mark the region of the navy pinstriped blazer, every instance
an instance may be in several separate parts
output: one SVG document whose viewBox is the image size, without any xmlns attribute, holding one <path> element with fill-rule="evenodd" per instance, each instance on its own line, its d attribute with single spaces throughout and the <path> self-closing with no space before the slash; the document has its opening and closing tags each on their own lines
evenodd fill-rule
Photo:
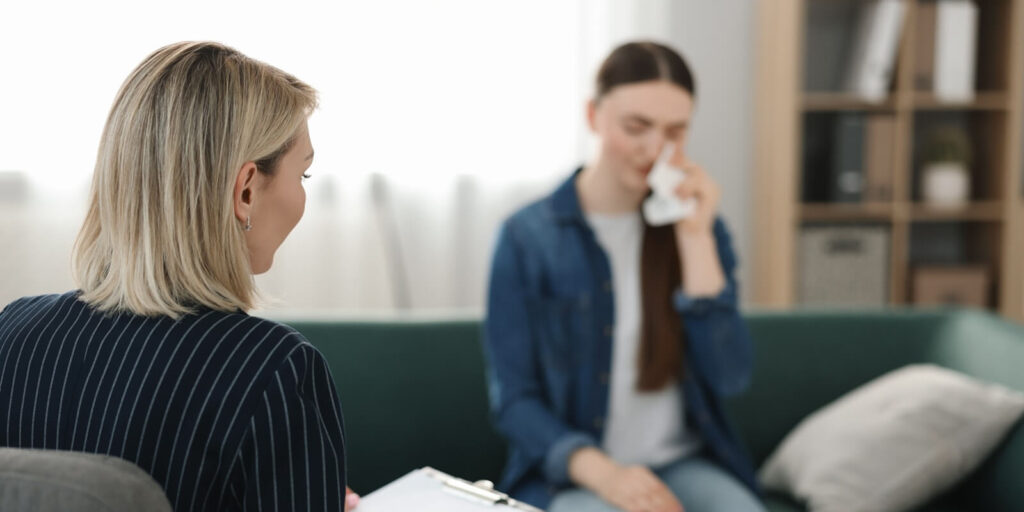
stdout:
<svg viewBox="0 0 1024 512">
<path fill-rule="evenodd" d="M 323 356 L 291 327 L 239 313 L 227 313 L 204 309 L 177 319 L 120 314 L 104 315 L 77 299 L 76 291 L 63 294 L 19 299 L 0 312 L 0 446 L 69 450 L 114 455 L 136 463 L 161 484 L 175 511 L 252 510 L 343 511 L 345 489 L 344 436 L 341 412 L 332 377 Z"/>
</svg>

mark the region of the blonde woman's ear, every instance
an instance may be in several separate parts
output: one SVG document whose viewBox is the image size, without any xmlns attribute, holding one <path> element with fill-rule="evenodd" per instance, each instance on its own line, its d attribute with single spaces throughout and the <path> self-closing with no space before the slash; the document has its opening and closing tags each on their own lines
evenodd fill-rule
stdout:
<svg viewBox="0 0 1024 512">
<path fill-rule="evenodd" d="M 246 162 L 239 170 L 237 174 L 233 191 L 233 205 L 236 218 L 243 223 L 247 223 L 251 215 L 251 210 L 255 186 L 258 179 L 258 171 L 255 162 Z"/>
<path fill-rule="evenodd" d="M 596 133 L 596 101 L 593 99 L 589 99 L 586 104 L 586 115 L 589 129 L 592 133 Z"/>
</svg>

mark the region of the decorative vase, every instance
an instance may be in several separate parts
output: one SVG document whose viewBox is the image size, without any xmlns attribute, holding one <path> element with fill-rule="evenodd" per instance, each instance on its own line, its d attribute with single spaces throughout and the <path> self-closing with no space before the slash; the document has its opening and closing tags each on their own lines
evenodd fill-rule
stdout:
<svg viewBox="0 0 1024 512">
<path fill-rule="evenodd" d="M 922 198 L 925 203 L 937 206 L 962 206 L 968 203 L 970 195 L 970 188 L 969 173 L 965 165 L 959 162 L 934 162 L 926 165 L 922 173 Z"/>
</svg>

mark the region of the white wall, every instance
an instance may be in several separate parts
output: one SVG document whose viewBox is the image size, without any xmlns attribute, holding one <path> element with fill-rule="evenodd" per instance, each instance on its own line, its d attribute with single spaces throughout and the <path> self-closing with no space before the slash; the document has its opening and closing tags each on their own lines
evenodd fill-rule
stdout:
<svg viewBox="0 0 1024 512">
<path fill-rule="evenodd" d="M 694 159 L 702 164 L 717 179 L 723 190 L 722 213 L 733 230 L 735 246 L 740 257 L 740 285 L 750 282 L 752 254 L 752 235 L 750 227 L 752 221 L 754 122 L 754 60 L 755 0 L 708 1 L 704 0 L 680 0 L 672 3 L 672 15 L 679 27 L 671 40 L 684 52 L 697 74 L 698 99 L 696 116 L 689 146 Z M 749 297 L 750 286 L 742 286 L 744 297 Z"/>
<path fill-rule="evenodd" d="M 387 309 L 399 304 L 391 247 L 371 198 L 371 173 L 380 172 L 388 185 L 408 280 L 408 300 L 414 308 L 481 308 L 492 240 L 500 220 L 516 207 L 545 193 L 594 147 L 584 130 L 583 107 L 597 65 L 610 48 L 630 38 L 655 38 L 681 49 L 698 77 L 698 105 L 689 150 L 724 186 L 723 212 L 732 227 L 737 249 L 746 263 L 751 259 L 749 226 L 752 137 L 753 0 L 581 0 L 553 9 L 540 0 L 504 4 L 470 13 L 481 25 L 513 20 L 502 29 L 449 24 L 442 9 L 417 8 L 417 25 L 393 25 L 383 4 L 346 3 L 343 26 L 350 32 L 360 24 L 379 28 L 378 42 L 363 49 L 356 38 L 330 33 L 331 17 L 314 3 L 279 16 L 286 25 L 309 23 L 310 40 L 267 41 L 266 34 L 221 36 L 215 20 L 190 25 L 188 17 L 147 32 L 141 29 L 145 13 L 126 10 L 132 29 L 119 34 L 88 21 L 80 26 L 109 35 L 68 48 L 67 31 L 35 15 L 18 18 L 35 39 L 0 40 L 0 65 L 25 80 L 0 84 L 0 306 L 19 296 L 70 290 L 69 251 L 84 209 L 83 202 L 99 130 L 118 83 L 139 59 L 159 44 L 186 38 L 217 38 L 293 72 L 322 89 L 323 107 L 310 122 L 317 154 L 306 217 L 278 253 L 273 270 L 257 281 L 277 303 L 269 309 Z M 417 82 L 432 69 L 459 69 L 452 57 L 461 44 L 476 45 L 463 63 L 480 71 L 444 90 Z M 352 79 L 347 70 L 364 69 L 378 76 L 391 68 L 376 66 L 371 49 L 399 63 L 404 55 L 417 61 L 407 82 L 390 78 L 378 87 L 372 78 Z M 14 98 L 45 90 L 27 118 L 13 122 Z M 467 120 L 432 132 L 423 116 L 444 116 L 448 111 Z M 16 184 L 4 177 L 3 170 L 18 169 L 29 178 Z M 117 57 L 110 62 L 91 60 L 75 51 L 96 44 L 94 59 Z M 416 41 L 400 39 L 411 32 L 424 41 L 407 52 L 402 49 Z M 93 74 L 101 78 L 84 88 L 73 81 Z M 261 26 L 256 8 L 240 21 Z M 398 99 L 390 104 L 372 96 L 381 90 Z M 428 89 L 436 101 L 408 100 Z M 380 142 L 400 132 L 405 145 Z M 68 59 L 72 75 L 55 76 Z M 393 157 L 369 158 L 372 153 L 392 152 Z M 750 264 L 743 265 L 740 278 L 746 282 Z M 432 20 L 445 32 L 429 29 Z M 338 90 L 357 91 L 339 98 Z M 417 116 L 404 124 L 401 115 Z M 466 108 L 491 104 L 494 109 Z M 430 5 L 457 5 L 451 0 Z M 498 33 L 498 43 L 485 41 Z M 229 8 L 210 14 L 225 16 Z"/>
</svg>

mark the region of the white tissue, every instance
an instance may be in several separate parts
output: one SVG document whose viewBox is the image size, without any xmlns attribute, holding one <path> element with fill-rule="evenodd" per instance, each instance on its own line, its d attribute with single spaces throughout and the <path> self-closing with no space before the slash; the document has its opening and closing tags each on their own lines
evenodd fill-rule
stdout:
<svg viewBox="0 0 1024 512">
<path fill-rule="evenodd" d="M 687 176 L 684 171 L 668 163 L 674 151 L 674 145 L 668 142 L 647 177 L 647 182 L 652 191 L 652 195 L 643 202 L 643 212 L 646 222 L 654 227 L 673 223 L 693 215 L 696 210 L 697 204 L 695 199 L 680 200 L 674 191 Z"/>
</svg>

